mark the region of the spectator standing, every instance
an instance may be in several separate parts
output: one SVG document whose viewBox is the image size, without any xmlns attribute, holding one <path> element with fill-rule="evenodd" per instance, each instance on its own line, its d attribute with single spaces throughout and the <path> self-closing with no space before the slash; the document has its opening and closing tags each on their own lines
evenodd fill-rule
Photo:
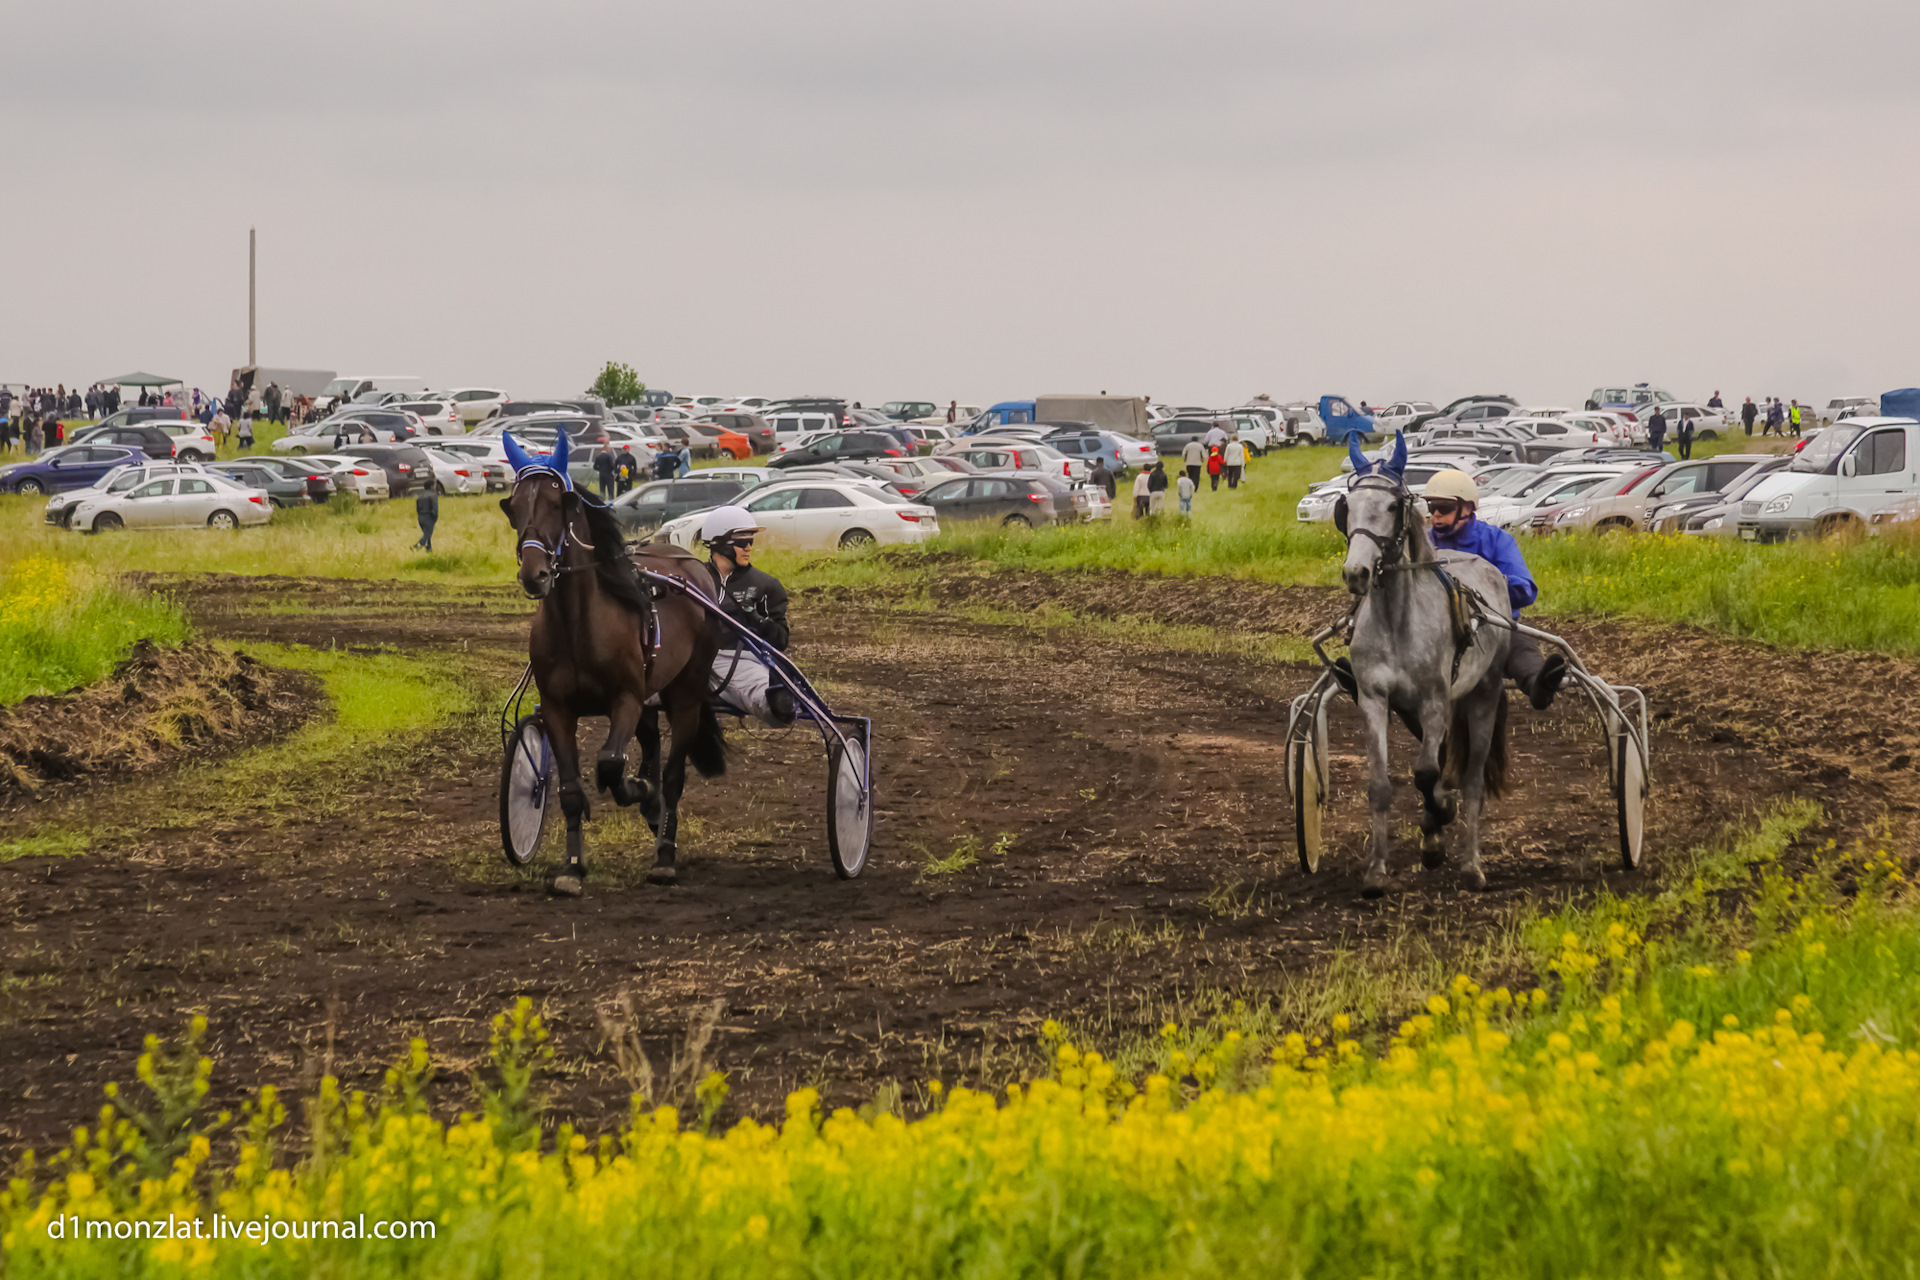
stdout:
<svg viewBox="0 0 1920 1280">
<path fill-rule="evenodd" d="M 1648 425 L 1650 450 L 1657 452 L 1662 450 L 1667 430 L 1667 421 L 1662 408 L 1656 407 Z"/>
<path fill-rule="evenodd" d="M 1783 408 L 1777 397 L 1769 397 L 1767 407 L 1763 435 L 1784 434 L 1783 427 L 1785 417 Z"/>
<path fill-rule="evenodd" d="M 1716 390 L 1707 403 L 1707 407 L 1718 410 L 1724 407 L 1720 392 Z"/>
<path fill-rule="evenodd" d="M 592 458 L 592 465 L 598 477 L 599 488 L 603 500 L 609 500 L 615 495 L 617 463 L 609 442 L 604 436 L 599 442 L 599 446 Z"/>
<path fill-rule="evenodd" d="M 1197 488 L 1202 468 L 1206 460 L 1206 451 L 1200 439 L 1196 438 L 1189 441 L 1182 452 L 1182 462 L 1187 474 L 1194 482 Z M 1159 463 L 1155 469 L 1160 469 Z"/>
<path fill-rule="evenodd" d="M 1149 503 L 1148 514 L 1157 516 L 1163 513 L 1165 493 L 1169 484 L 1163 461 L 1156 461 L 1149 475 L 1148 492 Z"/>
<path fill-rule="evenodd" d="M 1740 419 L 1743 425 L 1746 436 L 1751 437 L 1758 412 L 1751 396 L 1747 396 L 1740 411 Z"/>
<path fill-rule="evenodd" d="M 669 447 L 657 453 L 653 461 L 653 470 L 654 478 L 660 480 L 669 480 L 673 478 L 678 461 L 678 454 Z"/>
<path fill-rule="evenodd" d="M 281 414 L 283 394 L 276 382 L 270 381 L 263 397 L 264 405 L 269 422 L 277 422 L 281 420 Z"/>
<path fill-rule="evenodd" d="M 259 389 L 250 389 L 245 396 L 244 409 L 248 417 L 257 419 L 261 414 L 263 407 L 263 395 Z"/>
<path fill-rule="evenodd" d="M 1246 450 L 1244 445 L 1237 437 L 1229 441 L 1224 452 L 1224 460 L 1229 490 L 1236 490 L 1243 474 L 1246 460 Z"/>
<path fill-rule="evenodd" d="M 416 514 L 421 533 L 420 539 L 414 544 L 414 548 L 431 552 L 432 535 L 439 514 L 438 483 L 429 480 L 416 498 Z"/>
<path fill-rule="evenodd" d="M 1103 456 L 1095 460 L 1089 478 L 1090 483 L 1103 490 L 1111 502 L 1116 497 L 1117 491 L 1116 479 L 1112 470 L 1108 468 L 1106 460 Z"/>
<path fill-rule="evenodd" d="M 1179 512 L 1182 516 L 1190 516 L 1192 511 L 1192 502 L 1196 488 L 1193 482 L 1184 472 L 1178 478 L 1175 486 L 1178 500 Z"/>
<path fill-rule="evenodd" d="M 242 452 L 252 451 L 255 443 L 254 425 L 251 420 L 243 418 L 238 425 L 238 439 L 239 447 Z"/>
<path fill-rule="evenodd" d="M 28 453 L 36 455 L 42 451 L 43 435 L 42 429 L 37 419 L 28 421 L 25 428 L 25 448 Z"/>
<path fill-rule="evenodd" d="M 1224 446 L 1228 439 L 1228 433 L 1216 422 L 1204 436 L 1203 443 L 1208 449 Z"/>
<path fill-rule="evenodd" d="M 690 474 L 692 469 L 692 454 L 690 442 L 684 442 L 677 456 L 677 463 L 676 474 L 683 475 Z"/>
<path fill-rule="evenodd" d="M 1134 518 L 1139 519 L 1149 515 L 1151 474 L 1149 469 L 1143 467 L 1135 477 L 1132 488 L 1134 503 Z"/>
<path fill-rule="evenodd" d="M 640 472 L 640 465 L 629 445 L 624 444 L 616 459 L 616 472 L 618 493 L 623 495 L 631 489 Z"/>
<path fill-rule="evenodd" d="M 1803 410 L 1796 399 L 1792 399 L 1787 415 L 1787 419 L 1793 434 L 1797 439 L 1802 435 Z"/>
<path fill-rule="evenodd" d="M 955 424 L 957 420 L 957 400 L 951 400 L 946 415 L 946 420 L 949 425 Z"/>
<path fill-rule="evenodd" d="M 1686 416 L 1684 412 L 1680 414 L 1676 429 L 1676 437 L 1679 459 L 1690 459 L 1696 426 L 1695 420 Z"/>
<path fill-rule="evenodd" d="M 228 441 L 231 430 L 232 422 L 224 406 L 219 406 L 209 424 L 209 430 L 222 445 Z"/>
</svg>

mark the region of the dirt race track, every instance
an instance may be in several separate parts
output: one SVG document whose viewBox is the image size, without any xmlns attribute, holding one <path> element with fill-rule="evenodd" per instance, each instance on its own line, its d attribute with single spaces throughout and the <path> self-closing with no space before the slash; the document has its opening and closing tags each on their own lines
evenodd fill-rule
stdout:
<svg viewBox="0 0 1920 1280">
<path fill-rule="evenodd" d="M 873 862 L 857 882 L 835 879 L 824 846 L 825 765 L 812 731 L 734 733 L 736 765 L 725 781 L 690 781 L 680 885 L 645 885 L 651 850 L 633 816 L 596 804 L 588 896 L 566 901 L 505 867 L 496 850 L 498 742 L 491 716 L 463 719 L 450 735 L 354 775 L 347 810 L 311 821 L 282 799 L 211 826 L 173 822 L 151 779 L 10 805 L 0 822 L 15 828 L 60 805 L 141 807 L 136 836 L 78 859 L 24 857 L 0 867 L 5 986 L 0 995 L 0 1146 L 50 1146 L 94 1111 L 106 1080 L 129 1079 L 143 1034 L 174 1028 L 188 1008 L 209 1011 L 223 1103 L 259 1082 L 305 1091 L 325 1069 L 370 1090 L 412 1034 L 427 1034 L 441 1060 L 448 1109 L 466 1104 L 466 1071 L 484 1052 L 489 1018 L 522 993 L 544 1006 L 562 1059 L 561 1110 L 594 1129 L 624 1119 L 629 1086 L 607 1050 L 605 1018 L 626 1019 L 661 1067 L 696 1009 L 723 1002 L 711 1060 L 733 1074 L 729 1113 L 771 1113 L 789 1088 L 817 1083 L 832 1103 L 865 1102 L 884 1081 L 992 1079 L 1048 1015 L 1116 1031 L 1152 1027 L 1196 994 L 1255 999 L 1312 974 L 1334 954 L 1430 932 L 1455 940 L 1492 926 L 1521 902 L 1648 881 L 1619 871 L 1611 803 L 1593 719 L 1570 700 L 1546 716 L 1515 706 L 1515 792 L 1491 809 L 1486 893 L 1417 869 L 1410 784 L 1394 892 L 1376 903 L 1359 895 L 1365 788 L 1351 705 L 1335 711 L 1332 848 L 1317 877 L 1299 871 L 1279 759 L 1287 701 L 1312 679 L 1307 666 L 1195 654 L 1109 628 L 1002 621 L 1053 609 L 1248 632 L 1304 634 L 1339 608 L 1327 592 L 1235 582 L 1030 576 L 957 564 L 941 576 L 932 607 L 817 590 L 795 600 L 796 657 L 837 706 L 875 718 L 880 809 Z M 1567 629 L 1595 669 L 1645 685 L 1657 713 L 1649 855 L 1696 846 L 1781 797 L 1805 793 L 1830 806 L 1828 834 L 1856 832 L 1920 802 L 1914 664 L 1876 657 L 1784 653 L 1674 628 L 1585 624 Z M 203 633 L 226 640 L 337 642 L 448 655 L 504 685 L 523 653 L 525 607 L 508 592 L 476 592 L 462 605 L 389 584 L 218 579 L 181 587 Z M 979 861 L 951 875 L 923 875 L 923 864 L 969 842 Z M 179 788 L 219 788 L 218 759 L 173 774 Z M 1871 691 L 1841 723 L 1826 719 L 1836 690 Z M 291 779 L 295 793 L 337 781 Z"/>
</svg>

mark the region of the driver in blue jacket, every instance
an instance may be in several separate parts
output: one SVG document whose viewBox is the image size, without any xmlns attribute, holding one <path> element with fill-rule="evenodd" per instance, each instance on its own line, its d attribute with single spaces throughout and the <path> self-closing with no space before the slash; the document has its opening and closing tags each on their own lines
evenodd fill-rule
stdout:
<svg viewBox="0 0 1920 1280">
<path fill-rule="evenodd" d="M 1506 531 L 1476 520 L 1477 486 L 1470 476 L 1459 470 L 1442 470 L 1429 479 L 1424 495 L 1431 522 L 1430 539 L 1437 550 L 1469 553 L 1485 559 L 1506 576 L 1509 586 L 1509 600 L 1515 620 L 1521 609 L 1536 602 L 1539 593 L 1515 539 Z M 1551 704 L 1566 674 L 1566 659 L 1559 651 L 1543 656 L 1537 639 L 1513 632 L 1505 674 L 1525 692 L 1536 709 L 1545 709 Z"/>
</svg>

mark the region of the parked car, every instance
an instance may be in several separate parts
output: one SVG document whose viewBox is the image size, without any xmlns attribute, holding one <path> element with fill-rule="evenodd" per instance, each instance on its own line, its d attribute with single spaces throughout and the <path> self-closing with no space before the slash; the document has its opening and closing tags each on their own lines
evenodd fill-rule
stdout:
<svg viewBox="0 0 1920 1280">
<path fill-rule="evenodd" d="M 149 480 L 164 476 L 195 475 L 204 474 L 201 465 L 152 461 L 142 453 L 132 452 L 126 462 L 110 469 L 90 486 L 57 493 L 47 501 L 44 517 L 46 523 L 69 529 L 74 510 L 82 502 L 100 492 L 120 493 L 137 487 Z"/>
<path fill-rule="evenodd" d="M 1509 413 L 1518 408 L 1518 401 L 1509 395 L 1471 395 L 1457 398 L 1436 411 L 1424 412 L 1415 415 L 1403 430 L 1410 432 L 1427 429 L 1432 423 L 1445 420 L 1450 422 L 1460 420 L 1458 415 L 1471 406 L 1493 404 L 1505 405 Z M 1482 415 L 1465 421 L 1488 420 L 1507 415 Z"/>
<path fill-rule="evenodd" d="M 769 462 L 770 467 L 778 469 L 836 460 L 908 456 L 908 451 L 891 435 L 873 431 L 849 431 L 829 433 L 807 444 L 778 455 Z"/>
<path fill-rule="evenodd" d="M 642 484 L 617 498 L 610 507 L 623 530 L 631 534 L 650 532 L 665 523 L 695 511 L 705 511 L 732 501 L 751 486 L 748 482 L 733 478 L 709 479 L 701 472 L 688 477 Z"/>
<path fill-rule="evenodd" d="M 466 425 L 458 403 L 449 398 L 437 398 L 419 399 L 411 398 L 391 403 L 386 407 L 412 414 L 420 420 L 420 433 L 431 436 L 456 436 L 465 434 Z"/>
<path fill-rule="evenodd" d="M 1874 513 L 1869 522 L 1870 535 L 1877 536 L 1897 526 L 1912 525 L 1920 521 L 1920 494 L 1898 499 L 1890 505 Z"/>
<path fill-rule="evenodd" d="M 495 414 L 510 398 L 506 392 L 489 388 L 459 388 L 452 391 L 449 397 L 457 407 L 463 421 L 469 426 Z"/>
<path fill-rule="evenodd" d="M 914 492 L 922 492 L 933 484 L 953 478 L 957 474 L 971 474 L 974 470 L 973 466 L 958 458 L 911 457 L 907 458 L 877 460 L 871 465 L 881 468 L 900 479 L 899 491 L 905 496 L 915 496 L 908 491 L 909 484 Z"/>
<path fill-rule="evenodd" d="M 947 521 L 993 521 L 1007 526 L 1030 527 L 1066 522 L 1076 517 L 1065 491 L 1041 476 L 996 473 L 957 478 L 937 483 L 923 492 L 920 499 Z"/>
<path fill-rule="evenodd" d="M 423 487 L 432 477 L 432 465 L 422 449 L 412 444 L 361 444 L 346 446 L 338 452 L 343 456 L 362 459 L 380 466 L 385 471 L 390 497 L 405 498 L 416 488 Z"/>
<path fill-rule="evenodd" d="M 683 424 L 662 424 L 659 433 L 675 444 L 687 446 L 695 457 L 709 458 L 725 455 L 737 461 L 751 457 L 754 451 L 745 435 L 710 423 L 696 421 Z"/>
<path fill-rule="evenodd" d="M 329 418 L 304 424 L 298 430 L 273 441 L 270 447 L 275 453 L 309 454 L 334 452 L 335 443 L 356 444 L 389 443 L 410 438 L 419 419 L 409 414 L 378 408 L 350 408 Z"/>
<path fill-rule="evenodd" d="M 267 523 L 271 516 L 271 502 L 266 494 L 210 474 L 159 477 L 121 493 L 99 492 L 76 505 L 68 527 L 94 533 L 126 528 L 137 529 L 201 527 L 224 530 Z"/>
<path fill-rule="evenodd" d="M 500 404 L 493 416 L 508 418 L 524 416 L 535 413 L 556 411 L 582 415 L 604 421 L 610 416 L 610 410 L 603 400 L 595 396 L 582 396 L 527 400 L 507 400 Z"/>
<path fill-rule="evenodd" d="M 1597 387 L 1591 393 L 1587 400 L 1601 410 L 1622 411 L 1642 419 L 1653 411 L 1654 406 L 1676 402 L 1676 398 L 1662 389 L 1643 382 L 1627 386 Z"/>
<path fill-rule="evenodd" d="M 1786 455 L 1773 455 L 1752 467 L 1720 491 L 1688 495 L 1650 505 L 1645 527 L 1653 532 L 1697 533 L 1725 531 L 1730 534 L 1735 530 L 1728 522 L 1729 515 L 1737 515 L 1739 502 L 1765 478 L 1788 464 L 1790 457 Z"/>
<path fill-rule="evenodd" d="M 943 412 L 941 407 L 932 402 L 908 401 L 890 401 L 881 405 L 879 411 L 894 421 L 905 422 L 917 419 L 931 418 Z"/>
<path fill-rule="evenodd" d="M 161 460 L 195 460 L 177 458 L 175 437 L 156 425 L 143 425 L 97 426 L 81 429 L 71 434 L 67 444 L 118 445 L 140 449 L 146 456 Z"/>
<path fill-rule="evenodd" d="M 708 413 L 696 420 L 696 425 L 706 424 L 744 436 L 753 453 L 764 454 L 772 452 L 776 443 L 775 429 L 763 416 L 749 410 L 722 410 Z"/>
<path fill-rule="evenodd" d="M 383 501 L 390 497 L 386 469 L 366 459 L 341 455 L 303 455 L 301 460 L 304 464 L 325 467 L 335 490 L 362 502 Z"/>
<path fill-rule="evenodd" d="M 422 445 L 421 450 L 429 465 L 434 483 L 443 495 L 462 495 L 486 492 L 489 487 L 484 462 L 461 454 L 453 453 L 432 445 Z"/>
<path fill-rule="evenodd" d="M 1853 528 L 1866 528 L 1874 515 L 1920 492 L 1920 425 L 1910 418 L 1858 417 L 1837 422 L 1807 441 L 1786 467 L 1765 478 L 1742 502 L 1737 526 L 1741 539 L 1772 543 L 1796 536 L 1828 536 Z"/>
<path fill-rule="evenodd" d="M 764 466 L 738 466 L 722 465 L 717 467 L 700 469 L 694 476 L 703 479 L 727 479 L 740 481 L 745 488 L 783 477 L 781 473 Z"/>
<path fill-rule="evenodd" d="M 1189 442 L 1202 439 L 1216 427 L 1230 431 L 1231 419 L 1225 415 L 1176 417 L 1155 423 L 1151 430 L 1152 444 L 1159 455 L 1177 456 L 1182 453 Z"/>
<path fill-rule="evenodd" d="M 295 479 L 258 462 L 241 460 L 214 464 L 207 473 L 226 478 L 243 487 L 260 490 L 266 493 L 272 506 L 281 509 L 310 505 L 312 501 L 305 476 Z"/>
<path fill-rule="evenodd" d="M 336 487 L 327 468 L 308 458 L 293 459 L 262 455 L 247 455 L 238 460 L 273 469 L 283 476 L 303 482 L 306 486 L 311 503 L 322 504 L 329 502 Z"/>
<path fill-rule="evenodd" d="M 187 421 L 190 417 L 189 409 L 184 406 L 172 406 L 156 405 L 140 406 L 136 405 L 122 408 L 105 417 L 87 430 L 144 424 L 163 421 Z"/>
<path fill-rule="evenodd" d="M 435 450 L 446 457 L 464 459 L 469 468 L 478 468 L 488 492 L 511 489 L 514 476 L 512 468 L 505 458 L 503 442 L 497 437 L 489 440 L 449 440 L 438 443 Z"/>
<path fill-rule="evenodd" d="M 934 452 L 940 445 L 958 438 L 957 428 L 938 423 L 915 423 L 907 425 L 907 432 L 913 438 L 917 452 L 923 454 Z"/>
<path fill-rule="evenodd" d="M 1534 416 L 1514 416 L 1506 419 L 1504 425 L 1524 431 L 1536 441 L 1567 447 L 1579 447 L 1599 445 L 1612 447 L 1626 444 L 1625 440 L 1610 433 L 1563 418 Z"/>
<path fill-rule="evenodd" d="M 1437 416 L 1439 412 L 1431 402 L 1419 400 L 1404 400 L 1395 402 L 1376 412 L 1376 429 L 1389 435 L 1399 431 L 1411 429 L 1413 422 L 1422 415 Z"/>
<path fill-rule="evenodd" d="M 1832 398 L 1818 415 L 1820 425 L 1825 426 L 1846 418 L 1877 415 L 1880 407 L 1878 398 L 1857 396 Z"/>
<path fill-rule="evenodd" d="M 1156 457 L 1154 446 L 1144 441 L 1121 435 L 1112 431 L 1067 428 L 1050 432 L 1042 442 L 1064 455 L 1083 463 L 1090 473 L 1095 459 L 1104 459 L 1109 469 L 1122 472 L 1138 466 L 1150 466 Z"/>
<path fill-rule="evenodd" d="M 35 458 L 0 467 L 0 491 L 29 495 L 52 494 L 68 490 L 88 489 L 117 467 L 145 461 L 149 455 L 143 450 L 129 445 L 86 443 L 65 445 L 44 451 Z"/>
<path fill-rule="evenodd" d="M 766 530 L 760 540 L 767 546 L 785 549 L 843 549 L 875 543 L 886 545 L 922 542 L 938 533 L 937 513 L 929 505 L 910 503 L 885 489 L 843 478 L 773 482 L 743 496 L 741 503 Z M 654 538 L 691 548 L 703 514 L 693 513 L 662 525 Z"/>
<path fill-rule="evenodd" d="M 1582 502 L 1571 504 L 1556 517 L 1554 531 L 1589 529 L 1602 533 L 1640 531 L 1645 525 L 1652 504 L 1694 494 L 1719 492 L 1757 465 L 1766 462 L 1771 455 L 1726 455 L 1711 460 L 1686 460 L 1640 471 L 1610 492 L 1604 490 L 1584 495 Z"/>
<path fill-rule="evenodd" d="M 1509 529 L 1527 526 L 1543 508 L 1559 506 L 1597 484 L 1622 477 L 1631 468 L 1619 465 L 1590 468 L 1545 468 L 1539 475 L 1508 494 L 1483 496 L 1477 507 L 1478 518 L 1492 525 Z"/>
</svg>

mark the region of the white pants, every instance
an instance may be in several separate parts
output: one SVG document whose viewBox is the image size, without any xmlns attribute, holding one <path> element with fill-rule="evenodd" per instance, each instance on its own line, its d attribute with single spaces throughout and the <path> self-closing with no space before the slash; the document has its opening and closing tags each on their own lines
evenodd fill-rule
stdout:
<svg viewBox="0 0 1920 1280">
<path fill-rule="evenodd" d="M 723 701 L 737 710 L 773 727 L 781 727 L 772 715 L 767 701 L 771 671 L 752 651 L 723 649 L 715 656 L 710 685 Z"/>
</svg>

